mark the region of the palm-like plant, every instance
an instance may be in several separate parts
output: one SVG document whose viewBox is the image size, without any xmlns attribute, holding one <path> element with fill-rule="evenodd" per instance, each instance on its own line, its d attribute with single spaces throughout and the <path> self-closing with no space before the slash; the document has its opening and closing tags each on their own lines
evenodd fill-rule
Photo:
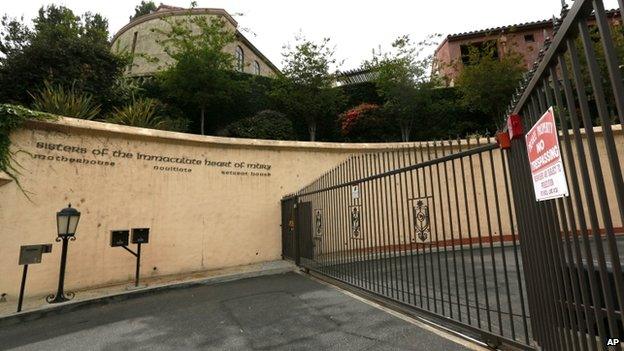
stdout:
<svg viewBox="0 0 624 351">
<path fill-rule="evenodd" d="M 68 89 L 58 85 L 54 85 L 46 81 L 43 87 L 37 90 L 34 94 L 30 94 L 33 99 L 33 109 L 58 115 L 91 120 L 95 119 L 100 113 L 101 106 L 94 101 L 92 95 L 88 93 L 80 91 L 73 86 Z"/>
<path fill-rule="evenodd" d="M 120 108 L 115 107 L 111 115 L 107 118 L 107 122 L 124 125 L 147 128 L 158 129 L 171 129 L 171 121 L 158 114 L 160 106 L 160 104 L 158 100 L 146 98 L 135 100 L 130 104 Z"/>
</svg>

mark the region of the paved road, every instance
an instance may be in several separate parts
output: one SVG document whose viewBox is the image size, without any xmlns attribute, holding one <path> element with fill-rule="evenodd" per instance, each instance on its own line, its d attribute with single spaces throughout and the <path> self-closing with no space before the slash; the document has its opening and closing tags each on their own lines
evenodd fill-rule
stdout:
<svg viewBox="0 0 624 351">
<path fill-rule="evenodd" d="M 465 348 L 430 331 L 423 329 L 343 294 L 335 289 L 294 273 L 253 278 L 215 285 L 168 291 L 125 301 L 88 307 L 78 310 L 0 329 L 0 349 L 21 350 L 181 350 L 383 350 L 465 350 Z"/>
</svg>

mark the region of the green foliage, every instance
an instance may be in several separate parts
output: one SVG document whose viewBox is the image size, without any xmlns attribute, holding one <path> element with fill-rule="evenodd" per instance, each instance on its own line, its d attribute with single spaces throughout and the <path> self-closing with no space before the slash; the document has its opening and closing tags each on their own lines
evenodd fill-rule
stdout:
<svg viewBox="0 0 624 351">
<path fill-rule="evenodd" d="M 235 33 L 227 27 L 223 19 L 218 17 L 195 16 L 190 14 L 185 17 L 175 17 L 164 20 L 169 27 L 164 30 L 154 30 L 165 39 L 160 40 L 160 44 L 169 57 L 173 59 L 174 63 L 156 75 L 161 89 L 167 99 L 177 101 L 177 105 L 200 111 L 199 122 L 201 134 L 205 134 L 207 122 L 217 123 L 214 117 L 211 121 L 206 122 L 206 113 L 210 114 L 223 105 L 232 102 L 232 98 L 248 88 L 244 80 L 233 80 L 229 71 L 234 69 L 233 55 L 223 49 L 235 40 Z"/>
<path fill-rule="evenodd" d="M 294 83 L 298 85 L 318 87 L 319 88 L 327 88 L 331 86 L 334 80 L 334 75 L 330 73 L 331 66 L 336 65 L 338 61 L 334 58 L 335 53 L 334 49 L 330 46 L 330 38 L 324 38 L 320 43 L 316 43 L 307 39 L 300 35 L 295 38 L 295 46 L 287 45 L 283 54 L 284 66 L 281 72 Z"/>
<path fill-rule="evenodd" d="M 354 107 L 363 103 L 368 103 L 380 105 L 384 104 L 384 99 L 380 96 L 378 88 L 374 82 L 363 82 L 361 83 L 351 84 L 340 86 L 340 90 L 342 90 L 343 94 L 346 98 L 346 106 L 349 108 Z"/>
<path fill-rule="evenodd" d="M 379 105 L 363 103 L 341 114 L 339 118 L 341 133 L 344 137 L 346 141 L 353 142 L 381 142 L 397 140 L 397 132 L 393 124 L 383 113 Z"/>
<path fill-rule="evenodd" d="M 181 119 L 176 119 L 164 116 L 163 113 L 164 106 L 158 100 L 146 98 L 134 100 L 132 103 L 121 108 L 116 107 L 106 121 L 112 123 L 130 126 L 164 130 L 177 131 L 182 131 L 186 129 L 185 122 Z"/>
<path fill-rule="evenodd" d="M 58 85 L 53 85 L 46 81 L 43 87 L 31 95 L 33 99 L 33 109 L 58 115 L 63 116 L 92 120 L 97 118 L 100 113 L 100 105 L 94 102 L 93 95 L 80 91 L 73 86 L 68 89 Z"/>
<path fill-rule="evenodd" d="M 51 5 L 39 10 L 38 16 L 34 19 L 32 28 L 25 24 L 23 19 L 14 19 L 4 16 L 0 22 L 0 101 L 18 102 L 30 105 L 31 99 L 27 90 L 42 86 L 45 81 L 67 88 L 73 86 L 80 90 L 92 94 L 98 103 L 108 108 L 114 95 L 113 86 L 116 79 L 121 76 L 123 68 L 127 63 L 126 58 L 114 55 L 110 49 L 108 39 L 108 21 L 99 15 L 87 13 L 77 17 L 70 9 L 60 6 Z"/>
<path fill-rule="evenodd" d="M 270 110 L 264 110 L 252 117 L 242 119 L 229 125 L 227 128 L 228 135 L 233 137 L 278 140 L 293 140 L 295 135 L 292 123 L 284 114 Z"/>
<path fill-rule="evenodd" d="M 590 115 L 594 118 L 592 122 L 594 126 L 601 125 L 601 119 L 595 103 L 594 91 L 594 87 L 591 81 L 586 57 L 584 53 L 584 46 L 580 36 L 575 42 L 579 55 L 579 59 L 581 74 L 586 87 L 589 100 L 589 106 L 592 111 Z M 591 40 L 589 41 L 595 54 L 598 68 L 602 77 L 609 77 L 609 73 L 600 33 L 597 26 L 590 26 L 589 31 Z M 624 62 L 624 28 L 620 22 L 615 22 L 610 27 L 611 36 L 613 41 L 616 56 L 616 60 L 620 65 L 620 70 L 622 73 L 622 62 Z M 606 100 L 608 113 L 610 114 L 612 123 L 616 123 L 618 119 L 614 93 L 609 80 L 603 78 L 601 81 Z M 570 76 L 572 76 L 572 71 L 569 51 L 565 56 Z M 579 121 L 582 126 L 584 121 Z"/>
<path fill-rule="evenodd" d="M 523 76 L 525 70 L 522 64 L 522 57 L 517 53 L 509 52 L 500 59 L 495 56 L 495 47 L 471 50 L 469 54 L 469 64 L 464 67 L 457 80 L 457 85 L 463 96 L 462 103 L 473 111 L 480 111 L 489 117 L 490 128 L 495 129 L 496 123 L 504 113 L 509 101 Z"/>
<path fill-rule="evenodd" d="M 157 9 L 156 4 L 152 1 L 146 1 L 142 0 L 140 4 L 135 7 L 135 13 L 134 15 L 129 17 L 130 21 L 141 16 L 149 14 Z"/>
<path fill-rule="evenodd" d="M 42 120 L 50 120 L 58 118 L 51 114 L 33 111 L 21 106 L 6 104 L 0 104 L 0 170 L 6 173 L 10 177 L 20 186 L 18 178 L 20 173 L 18 167 L 20 166 L 15 161 L 14 157 L 17 152 L 10 150 L 11 143 L 10 138 L 10 134 L 21 127 L 25 121 L 29 119 Z"/>
<path fill-rule="evenodd" d="M 465 107 L 461 102 L 462 96 L 457 88 L 435 88 L 430 91 L 431 97 L 430 103 L 426 107 L 426 118 L 420 121 L 414 131 L 414 140 L 420 141 L 461 137 L 477 132 L 487 134 L 488 130 L 492 132 L 489 118 L 479 111 L 473 111 Z"/>
<path fill-rule="evenodd" d="M 426 118 L 424 107 L 430 104 L 431 96 L 430 92 L 435 83 L 429 80 L 429 69 L 431 62 L 431 55 L 423 58 L 419 56 L 426 47 L 433 44 L 427 40 L 414 45 L 408 35 L 397 38 L 392 45 L 392 51 L 385 53 L 376 53 L 371 60 L 364 62 L 363 66 L 376 72 L 375 80 L 380 96 L 384 98 L 385 102 L 382 110 L 387 118 L 392 118 L 400 128 L 402 141 L 408 141 L 415 126 Z"/>
<path fill-rule="evenodd" d="M 300 127 L 304 124 L 309 136 L 309 140 L 314 141 L 317 137 L 317 129 L 330 128 L 335 130 L 335 125 L 327 126 L 335 122 L 335 118 L 344 106 L 345 100 L 342 90 L 331 87 L 335 76 L 330 72 L 331 66 L 335 65 L 334 50 L 330 46 L 330 39 L 326 38 L 319 44 L 298 36 L 294 47 L 286 46 L 283 54 L 284 62 L 282 73 L 277 79 L 276 83 L 271 95 L 279 110 L 284 111 L 295 121 L 296 125 Z M 333 121 L 328 123 L 328 119 Z"/>
</svg>

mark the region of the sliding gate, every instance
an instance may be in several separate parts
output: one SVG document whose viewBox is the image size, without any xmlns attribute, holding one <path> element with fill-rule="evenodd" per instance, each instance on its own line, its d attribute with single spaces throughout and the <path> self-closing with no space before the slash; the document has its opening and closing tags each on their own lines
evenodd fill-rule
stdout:
<svg viewBox="0 0 624 351">
<path fill-rule="evenodd" d="M 513 217 L 513 201 L 510 195 L 510 183 L 506 153 L 490 140 L 482 139 L 470 143 L 457 141 L 415 145 L 390 152 L 354 156 L 289 198 L 308 205 L 305 215 L 299 207 L 297 217 L 312 218 L 299 235 L 301 242 L 312 242 L 312 254 L 299 259 L 303 267 L 416 309 L 494 344 L 504 343 L 524 347 L 531 341 L 531 335 L 517 234 Z"/>
<path fill-rule="evenodd" d="M 624 67 L 624 29 L 621 9 L 605 11 L 601 0 L 576 0 L 571 9 L 564 8 L 561 19 L 554 22 L 555 33 L 540 52 L 539 60 L 527 74 L 510 105 L 503 135 L 510 135 L 511 141 L 501 138 L 504 150 L 490 140 L 421 143 L 389 152 L 356 155 L 288 198 L 297 208 L 291 246 L 297 250 L 295 261 L 305 268 L 405 306 L 456 329 L 494 345 L 551 350 L 624 350 L 624 182 L 622 173 L 624 157 L 624 86 L 621 74 Z M 563 197 L 544 199 L 533 187 L 552 185 L 539 174 L 532 175 L 525 135 L 549 109 L 557 122 L 544 123 L 535 134 L 551 133 L 558 142 L 547 155 L 561 162 L 549 171 L 558 172 L 566 184 Z M 551 158 L 540 160 L 550 166 Z"/>
</svg>

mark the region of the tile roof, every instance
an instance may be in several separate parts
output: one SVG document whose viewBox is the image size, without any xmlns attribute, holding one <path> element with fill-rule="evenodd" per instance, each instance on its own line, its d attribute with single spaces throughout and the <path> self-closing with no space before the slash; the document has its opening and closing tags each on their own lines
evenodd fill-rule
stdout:
<svg viewBox="0 0 624 351">
<path fill-rule="evenodd" d="M 448 36 L 449 40 L 468 37 L 485 35 L 495 33 L 510 31 L 522 29 L 548 27 L 552 27 L 552 20 L 541 20 L 539 21 L 535 21 L 522 23 L 518 24 L 510 25 L 495 27 L 484 29 L 452 34 Z"/>
<path fill-rule="evenodd" d="M 486 35 L 494 33 L 498 33 L 517 30 L 533 28 L 547 28 L 552 27 L 552 19 L 547 19 L 543 20 L 533 21 L 510 25 L 495 27 L 479 30 L 470 31 L 447 35 L 447 39 L 450 40 L 471 37 Z M 619 16 L 619 9 L 612 9 L 606 11 L 607 16 Z"/>
</svg>

